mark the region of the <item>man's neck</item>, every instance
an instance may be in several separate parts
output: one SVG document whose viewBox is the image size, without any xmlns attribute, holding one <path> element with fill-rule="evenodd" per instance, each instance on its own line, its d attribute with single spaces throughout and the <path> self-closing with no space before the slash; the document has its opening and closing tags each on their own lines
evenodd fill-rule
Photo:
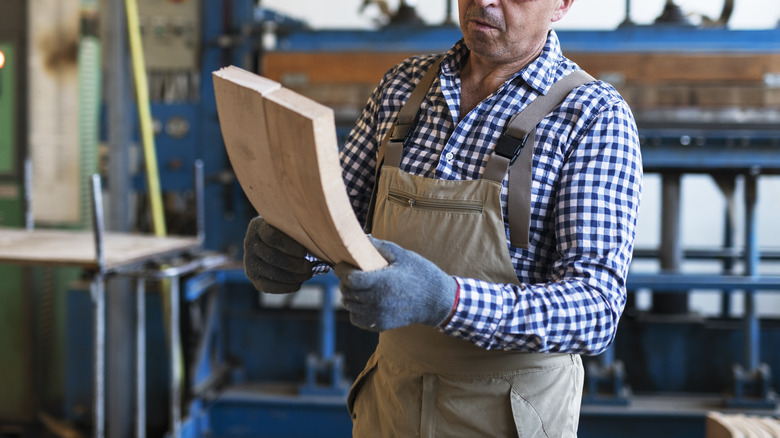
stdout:
<svg viewBox="0 0 780 438">
<path fill-rule="evenodd" d="M 461 68 L 461 104 L 460 115 L 462 119 L 483 100 L 501 87 L 510 78 L 536 58 L 541 51 L 533 56 L 508 62 L 496 62 L 485 58 L 471 51 Z"/>
</svg>

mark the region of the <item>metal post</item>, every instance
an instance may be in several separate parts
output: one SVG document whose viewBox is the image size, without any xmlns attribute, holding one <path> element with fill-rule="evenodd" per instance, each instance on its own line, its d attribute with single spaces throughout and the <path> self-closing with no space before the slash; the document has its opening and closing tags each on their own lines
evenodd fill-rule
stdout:
<svg viewBox="0 0 780 438">
<path fill-rule="evenodd" d="M 682 246 L 680 228 L 681 192 L 681 175 L 677 173 L 664 173 L 662 177 L 662 202 L 660 264 L 661 269 L 666 273 L 675 273 L 680 270 L 682 258 Z M 668 293 L 662 294 L 654 293 L 652 300 L 652 309 L 654 313 L 667 314 L 679 314 L 688 312 L 688 295 L 683 293 Z"/>
<path fill-rule="evenodd" d="M 93 337 L 94 341 L 93 354 L 93 404 L 94 438 L 102 438 L 105 436 L 105 341 L 106 336 L 105 329 L 105 294 L 104 279 L 102 273 L 96 273 L 92 280 L 90 289 L 93 303 Z"/>
<path fill-rule="evenodd" d="M 105 390 L 104 386 L 105 344 L 105 294 L 103 274 L 103 269 L 105 261 L 103 250 L 103 225 L 101 180 L 99 175 L 95 174 L 91 179 L 93 200 L 93 220 L 96 256 L 98 271 L 93 278 L 91 289 L 94 311 L 93 331 L 94 335 L 94 368 L 93 372 L 94 390 L 94 437 L 99 438 L 104 437 L 105 417 Z"/>
<path fill-rule="evenodd" d="M 205 199 L 204 176 L 204 165 L 202 159 L 197 159 L 194 164 L 194 181 L 196 201 L 196 217 L 197 237 L 201 246 L 203 246 L 205 239 Z"/>
<path fill-rule="evenodd" d="M 99 2 L 101 11 L 105 8 L 105 23 L 101 26 L 102 54 L 104 71 L 105 131 L 108 159 L 107 173 L 111 179 L 106 189 L 110 206 L 106 211 L 106 229 L 117 232 L 130 232 L 134 215 L 131 211 L 133 189 L 130 165 L 133 161 L 130 156 L 133 144 L 133 126 L 126 121 L 132 118 L 134 103 L 130 73 L 127 24 L 125 9 L 125 0 L 107 0 Z M 132 337 L 134 327 L 133 315 L 126 310 L 133 305 L 133 287 L 127 279 L 114 278 L 109 289 L 107 307 L 110 342 L 109 360 L 112 365 L 107 371 L 108 403 L 110 409 L 107 420 L 108 426 L 107 434 L 112 438 L 131 438 L 134 418 L 133 401 L 126 395 L 133 393 L 132 380 L 126 377 L 132 373 L 134 347 Z"/>
<path fill-rule="evenodd" d="M 26 230 L 30 231 L 34 229 L 33 200 L 33 178 L 32 174 L 33 170 L 32 161 L 28 156 L 24 161 L 24 187 L 25 209 L 25 224 Z"/>
<path fill-rule="evenodd" d="M 105 264 L 104 245 L 104 221 L 102 195 L 102 186 L 100 174 L 93 174 L 91 179 L 92 201 L 93 228 L 95 241 L 96 260 L 100 273 L 104 273 Z"/>
<path fill-rule="evenodd" d="M 729 250 L 729 257 L 724 258 L 722 262 L 723 270 L 723 274 L 733 274 L 735 261 L 731 256 L 732 252 L 735 248 L 734 235 L 737 228 L 736 223 L 736 205 L 735 201 L 736 181 L 734 175 L 720 175 L 715 177 L 715 181 L 723 194 L 725 199 L 726 205 L 724 216 L 724 225 L 723 248 Z M 731 312 L 731 290 L 724 290 L 721 294 L 721 316 L 728 317 Z"/>
<path fill-rule="evenodd" d="M 105 92 L 107 115 L 107 140 L 110 159 L 108 160 L 111 183 L 108 188 L 112 204 L 108 212 L 109 229 L 116 231 L 129 231 L 131 227 L 130 200 L 131 189 L 130 184 L 131 179 L 130 170 L 131 126 L 127 121 L 130 117 L 130 104 L 133 100 L 128 75 L 127 22 L 125 16 L 124 0 L 107 0 L 107 13 L 108 21 L 104 27 L 106 34 L 106 43 L 104 47 L 106 72 L 105 77 L 106 87 Z"/>
<path fill-rule="evenodd" d="M 104 274 L 105 270 L 104 239 L 104 223 L 102 197 L 102 186 L 99 174 L 93 174 L 90 182 L 92 191 L 92 210 L 96 258 L 98 269 L 92 280 L 91 287 L 91 293 L 94 311 L 93 324 L 93 337 L 94 341 L 93 354 L 94 360 L 93 379 L 94 437 L 103 438 L 105 434 L 105 319 L 106 312 L 105 303 L 105 291 Z"/>
<path fill-rule="evenodd" d="M 336 334 L 335 321 L 335 312 L 333 304 L 334 298 L 334 289 L 338 286 L 331 284 L 327 284 L 323 289 L 323 300 L 320 312 L 320 361 L 325 362 L 332 360 L 335 350 L 335 338 Z"/>
<path fill-rule="evenodd" d="M 146 385 L 145 362 L 146 353 L 145 306 L 145 281 L 142 277 L 137 279 L 136 302 L 137 306 L 136 311 L 136 438 L 146 438 Z"/>
<path fill-rule="evenodd" d="M 757 175 L 750 173 L 745 176 L 745 244 L 745 275 L 751 277 L 757 276 L 759 260 L 759 252 L 756 233 L 757 221 L 756 211 L 757 203 Z M 744 318 L 745 330 L 744 349 L 744 364 L 748 373 L 757 370 L 759 363 L 759 321 L 757 313 L 755 294 L 751 291 L 744 291 L 744 301 L 745 313 Z"/>
<path fill-rule="evenodd" d="M 625 16 L 624 21 L 619 25 L 622 26 L 630 25 L 634 24 L 632 20 L 631 19 L 631 0 L 626 0 L 625 5 L 626 3 L 625 10 Z"/>
<path fill-rule="evenodd" d="M 455 22 L 452 18 L 453 5 L 453 1 L 451 0 L 446 0 L 445 19 L 443 23 L 445 25 L 453 25 L 456 23 Z"/>
<path fill-rule="evenodd" d="M 179 298 L 180 292 L 179 277 L 175 276 L 170 279 L 170 336 L 171 340 L 170 345 L 170 369 L 171 381 L 170 385 L 171 395 L 171 434 L 172 438 L 179 438 L 181 435 L 181 381 L 182 379 L 180 367 L 181 359 L 181 344 L 179 324 L 179 312 L 180 302 Z"/>
</svg>

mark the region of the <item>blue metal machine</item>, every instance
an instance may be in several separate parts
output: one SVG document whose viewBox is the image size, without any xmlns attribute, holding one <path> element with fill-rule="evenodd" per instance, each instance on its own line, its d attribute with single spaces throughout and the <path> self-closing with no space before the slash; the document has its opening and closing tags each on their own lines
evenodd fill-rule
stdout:
<svg viewBox="0 0 780 438">
<path fill-rule="evenodd" d="M 334 302 L 338 286 L 333 275 L 318 276 L 307 285 L 307 290 L 273 303 L 260 299 L 238 265 L 245 226 L 255 214 L 233 176 L 221 140 L 210 72 L 231 64 L 263 73 L 270 55 L 384 53 L 408 54 L 447 50 L 459 37 L 457 26 L 393 26 L 371 31 L 311 31 L 302 23 L 254 7 L 251 0 L 202 1 L 198 91 L 193 98 L 173 102 L 161 100 L 153 102 L 152 113 L 162 127 L 156 137 L 163 192 L 182 201 L 168 216 L 181 217 L 182 230 L 187 230 L 187 195 L 193 188 L 190 170 L 196 159 L 204 160 L 206 184 L 206 248 L 227 252 L 237 261 L 236 266 L 209 272 L 187 279 L 182 289 L 188 317 L 187 383 L 183 437 L 333 437 L 350 435 L 351 424 L 345 405 L 346 390 L 374 348 L 376 336 L 350 326 L 347 316 Z M 704 417 L 709 410 L 733 410 L 777 416 L 778 403 L 773 390 L 780 388 L 780 320 L 758 318 L 754 295 L 760 291 L 780 291 L 780 278 L 759 275 L 759 265 L 780 262 L 780 254 L 760 247 L 756 234 L 757 180 L 763 175 L 780 175 L 780 128 L 760 120 L 710 123 L 703 118 L 659 119 L 654 111 L 637 111 L 646 173 L 659 173 L 664 183 L 664 236 L 659 248 L 636 249 L 636 259 L 659 259 L 663 272 L 632 272 L 629 281 L 631 298 L 613 347 L 599 358 L 588 358 L 586 391 L 580 429 L 580 437 L 704 437 Z M 558 31 L 566 54 L 627 54 L 780 54 L 780 30 L 742 31 L 668 24 L 656 26 L 626 25 L 612 31 Z M 735 230 L 728 230 L 721 243 L 702 250 L 681 247 L 678 229 L 680 177 L 687 173 L 710 174 L 720 182 L 726 197 L 733 200 L 736 181 L 743 181 L 745 206 L 744 248 L 733 246 Z M 699 290 L 721 291 L 725 298 L 735 291 L 744 291 L 745 313 L 741 318 L 730 317 L 726 305 L 720 318 L 703 318 L 687 310 L 687 294 Z M 684 259 L 722 262 L 723 272 L 716 274 L 687 274 L 679 269 Z M 637 310 L 633 292 L 652 290 L 657 309 Z M 335 108 L 343 133 L 354 120 L 354 108 Z M 301 74 L 291 74 L 286 79 L 301 86 Z M 263 43 L 270 34 L 277 42 L 272 48 Z M 140 175 L 135 188 L 144 191 Z M 190 129 L 164 129 L 184 125 Z M 315 304 L 298 305 L 301 299 Z"/>
</svg>

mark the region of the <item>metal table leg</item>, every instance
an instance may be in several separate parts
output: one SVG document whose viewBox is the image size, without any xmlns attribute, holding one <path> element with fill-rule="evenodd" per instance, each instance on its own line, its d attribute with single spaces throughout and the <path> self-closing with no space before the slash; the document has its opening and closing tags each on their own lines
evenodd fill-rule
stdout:
<svg viewBox="0 0 780 438">
<path fill-rule="evenodd" d="M 137 306 L 136 313 L 136 438 L 146 438 L 146 387 L 145 360 L 146 356 L 145 303 L 145 292 L 146 294 L 145 281 L 143 278 L 137 278 L 136 302 Z"/>
<path fill-rule="evenodd" d="M 93 356 L 93 384 L 94 432 L 93 436 L 96 438 L 103 438 L 105 434 L 105 342 L 106 335 L 105 330 L 105 317 L 106 313 L 105 300 L 105 287 L 103 275 L 99 273 L 93 277 L 91 285 L 91 293 L 92 297 L 94 314 L 93 321 L 93 337 L 94 341 Z"/>
<path fill-rule="evenodd" d="M 103 438 L 105 434 L 105 349 L 106 327 L 105 281 L 104 224 L 102 197 L 102 186 L 99 174 L 93 174 L 90 182 L 92 195 L 92 214 L 95 243 L 96 258 L 98 270 L 94 275 L 91 285 L 91 292 L 94 309 L 93 323 L 94 327 L 93 333 L 94 345 L 93 349 L 94 359 L 93 377 L 94 381 L 94 437 Z"/>
<path fill-rule="evenodd" d="M 171 403 L 171 426 L 172 438 L 179 438 L 181 435 L 181 383 L 182 379 L 181 372 L 181 343 L 179 325 L 180 291 L 179 276 L 175 276 L 170 279 L 170 347 Z"/>
</svg>

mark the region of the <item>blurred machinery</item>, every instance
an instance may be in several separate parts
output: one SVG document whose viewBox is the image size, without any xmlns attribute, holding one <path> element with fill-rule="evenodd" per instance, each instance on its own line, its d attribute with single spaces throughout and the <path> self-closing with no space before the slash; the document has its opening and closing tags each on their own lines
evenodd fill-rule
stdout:
<svg viewBox="0 0 780 438">
<path fill-rule="evenodd" d="M 613 348 L 599 358 L 588 358 L 586 396 L 580 428 L 581 437 L 703 437 L 706 411 L 733 410 L 776 416 L 780 361 L 780 320 L 757 317 L 756 292 L 780 291 L 780 277 L 764 275 L 760 267 L 780 262 L 780 252 L 760 247 L 756 229 L 757 186 L 762 175 L 780 175 L 780 30 L 731 30 L 726 26 L 735 2 L 726 0 L 720 17 L 692 24 L 670 0 L 653 25 L 636 25 L 630 21 L 630 1 L 626 1 L 626 21 L 611 31 L 558 31 L 565 53 L 596 77 L 614 84 L 631 104 L 639 123 L 646 174 L 658 174 L 662 185 L 661 240 L 657 248 L 636 248 L 635 259 L 648 262 L 652 269 L 633 269 L 629 282 L 631 297 Z M 210 73 L 231 63 L 262 74 L 334 108 L 340 135 L 345 135 L 384 72 L 408 55 L 446 51 L 461 35 L 449 18 L 439 25 L 423 24 L 406 1 L 394 12 L 384 2 L 365 0 L 364 8 L 380 5 L 382 26 L 374 30 L 311 30 L 304 23 L 257 6 L 253 0 L 187 1 L 140 0 L 140 26 L 144 41 L 161 184 L 170 234 L 195 233 L 195 193 L 191 171 L 197 159 L 205 163 L 205 247 L 229 254 L 234 265 L 184 279 L 182 284 L 185 373 L 183 437 L 259 437 L 348 436 L 352 426 L 345 407 L 345 392 L 373 349 L 376 336 L 352 327 L 336 303 L 337 283 L 332 275 L 319 276 L 296 295 L 259 298 L 240 268 L 241 243 L 246 225 L 255 213 L 234 178 L 222 144 Z M 706 248 L 683 248 L 680 234 L 682 177 L 690 173 L 712 176 L 726 199 L 725 231 Z M 169 429 L 170 418 L 159 403 L 168 404 L 165 344 L 159 301 L 148 301 L 147 427 L 150 437 Z M 69 422 L 89 429 L 89 370 L 77 356 L 68 356 L 62 414 Z M 68 340 L 78 346 L 89 329 L 89 300 L 75 292 L 68 300 Z M 721 316 L 704 317 L 689 311 L 689 292 L 705 290 L 720 296 Z M 136 230 L 148 230 L 144 176 L 131 165 L 128 176 L 139 199 Z M 8 67 L 15 56 L 4 33 L 0 33 L 0 48 L 6 56 L 6 68 L 0 68 L 0 115 L 8 104 Z M 691 259 L 710 263 L 708 273 L 689 273 L 682 265 Z M 743 301 L 744 313 L 735 316 L 730 307 L 736 292 Z M 652 304 L 641 311 L 636 302 L 637 295 L 650 293 Z M 4 177 L 9 160 L 0 155 L 0 177 Z M 452 1 L 443 1 L 447 17 L 451 17 Z M 0 116 L 0 142 L 8 135 Z M 745 209 L 735 208 L 740 195 Z M 0 422 L 7 417 L 0 403 Z"/>
</svg>

